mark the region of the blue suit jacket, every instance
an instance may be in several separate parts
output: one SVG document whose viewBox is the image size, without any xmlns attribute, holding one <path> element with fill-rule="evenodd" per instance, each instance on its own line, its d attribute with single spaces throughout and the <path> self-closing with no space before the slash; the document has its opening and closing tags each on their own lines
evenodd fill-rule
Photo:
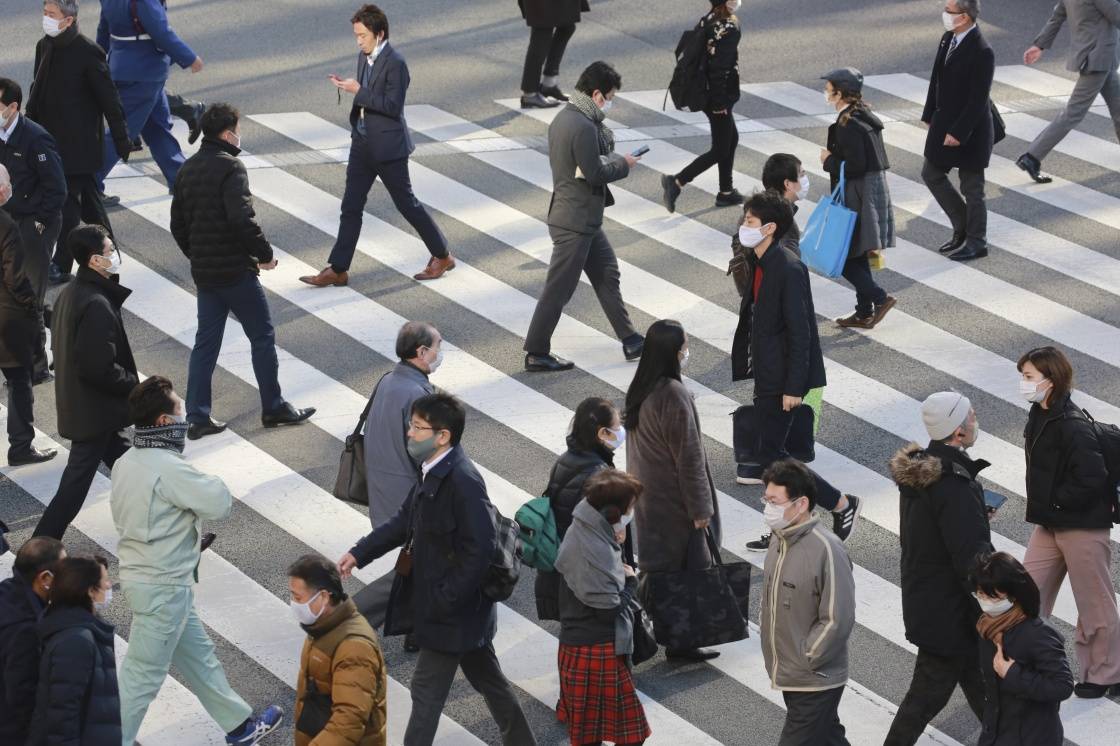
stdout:
<svg viewBox="0 0 1120 746">
<path fill-rule="evenodd" d="M 12 187 L 12 197 L 3 208 L 16 219 L 31 216 L 44 224 L 59 216 L 67 195 L 67 185 L 63 167 L 54 138 L 41 126 L 20 113 L 18 121 L 7 143 L 0 142 L 0 161 L 9 171 Z"/>
<path fill-rule="evenodd" d="M 375 61 L 368 82 L 355 95 L 350 115 L 352 131 L 364 109 L 366 131 L 371 155 L 377 162 L 387 162 L 409 156 L 414 149 L 403 111 L 410 78 L 405 59 L 387 42 Z M 358 53 L 356 80 L 362 80 L 363 67 L 367 64 L 367 55 Z"/>
<path fill-rule="evenodd" d="M 114 81 L 141 81 L 156 82 L 167 80 L 171 62 L 187 69 L 198 56 L 170 29 L 164 4 L 157 0 L 101 0 L 101 14 L 97 32 L 97 44 L 108 52 L 111 75 Z M 136 40 L 137 32 L 130 7 L 134 3 L 137 17 L 150 39 Z M 111 37 L 128 37 L 127 41 Z"/>
</svg>

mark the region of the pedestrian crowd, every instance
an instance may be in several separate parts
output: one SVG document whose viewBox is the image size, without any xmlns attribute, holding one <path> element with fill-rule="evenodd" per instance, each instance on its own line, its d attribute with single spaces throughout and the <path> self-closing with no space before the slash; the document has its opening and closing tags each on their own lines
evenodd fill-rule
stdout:
<svg viewBox="0 0 1120 746">
<path fill-rule="evenodd" d="M 0 363 L 7 386 L 8 465 L 48 462 L 57 452 L 34 447 L 33 386 L 54 380 L 58 433 L 71 444 L 56 492 L 0 588 L 0 743 L 131 746 L 172 665 L 231 744 L 255 744 L 278 727 L 286 713 L 276 703 L 255 711 L 231 686 L 194 602 L 195 585 L 208 579 L 206 523 L 229 518 L 234 500 L 226 484 L 183 459 L 186 441 L 221 434 L 228 425 L 213 416 L 211 382 L 231 312 L 249 338 L 264 428 L 306 423 L 316 409 L 295 407 L 281 394 L 274 329 L 259 275 L 278 265 L 255 211 L 241 152 L 240 112 L 230 104 L 189 102 L 164 91 L 170 65 L 200 72 L 203 60 L 170 29 L 164 0 L 102 0 L 96 44 L 79 30 L 79 0 L 46 0 L 28 96 L 17 81 L 0 77 Z M 305 554 L 287 568 L 291 612 L 304 632 L 293 715 L 296 744 L 385 744 L 389 694 L 379 634 L 402 635 L 415 658 L 405 745 L 431 745 L 457 671 L 482 695 L 506 745 L 530 746 L 536 739 L 494 647 L 499 604 L 510 596 L 521 561 L 533 568 L 537 617 L 559 623 L 557 716 L 574 744 L 642 744 L 652 734 L 632 673 L 660 647 L 680 665 L 715 659 L 719 645 L 746 637 L 750 571 L 722 557 L 720 504 L 696 406 L 683 377 L 691 354 L 688 330 L 666 318 L 638 332 L 622 299 L 618 262 L 603 224 L 612 184 L 628 177 L 643 153 L 619 154 L 606 116 L 622 86 L 622 74 L 604 60 L 587 65 L 567 95 L 559 88 L 560 64 L 587 0 L 518 0 L 531 34 L 521 82 L 521 108 L 559 108 L 547 131 L 553 190 L 547 218 L 554 254 L 523 346 L 527 371 L 563 371 L 574 365 L 551 352 L 552 333 L 585 273 L 635 373 L 621 404 L 595 395 L 580 402 L 541 496 L 510 521 L 499 513 L 465 447 L 466 408 L 429 380 L 443 363 L 442 335 L 432 323 L 411 320 L 398 331 L 395 366 L 378 380 L 346 446 L 335 495 L 368 505 L 371 529 L 338 559 Z M 930 439 L 895 452 L 888 469 L 899 490 L 900 580 L 906 639 L 918 649 L 911 683 L 885 744 L 914 744 L 959 685 L 979 722 L 983 745 L 1062 743 L 1061 701 L 1120 694 L 1120 623 L 1111 576 L 1110 527 L 1119 521 L 1120 438 L 1073 403 L 1074 368 L 1060 349 L 1042 345 L 1018 358 L 1020 392 L 1031 408 L 1024 429 L 1027 522 L 1034 526 L 1022 561 L 994 548 L 989 523 L 1006 499 L 980 485 L 985 462 L 969 455 L 979 435 L 979 415 L 966 395 L 947 390 L 928 396 L 918 411 Z M 863 503 L 809 468 L 826 377 L 807 262 L 823 238 L 811 221 L 803 233 L 794 217 L 811 184 L 798 157 L 773 153 L 761 171 L 762 191 L 746 196 L 734 189 L 740 0 L 714 0 L 677 50 L 678 69 L 696 63 L 692 95 L 710 124 L 711 148 L 661 184 L 664 206 L 673 213 L 683 189 L 713 165 L 719 170 L 718 207 L 737 206 L 728 271 L 742 299 L 731 355 L 733 381 L 753 380 L 753 401 L 734 414 L 736 482 L 761 485 L 766 534 L 745 547 L 763 553 L 759 621 L 764 672 L 787 706 L 781 746 L 847 745 L 838 710 L 848 679 L 857 587 L 845 543 L 858 526 Z M 415 280 L 435 281 L 456 267 L 445 236 L 412 190 L 408 168 L 413 146 L 404 112 L 410 73 L 381 8 L 365 4 L 349 19 L 359 51 L 354 78 L 329 77 L 335 89 L 353 96 L 349 117 L 352 137 L 337 238 L 322 272 L 299 279 L 317 288 L 347 285 L 369 192 L 378 177 L 431 255 Z M 984 173 L 1003 125 L 990 98 L 995 58 L 978 25 L 980 0 L 947 0 L 923 120 L 929 130 L 921 175 L 953 226 L 941 253 L 962 262 L 987 256 Z M 139 374 L 122 313 L 128 271 L 106 212 L 105 176 L 146 143 L 171 192 L 170 229 L 197 286 L 197 329 L 183 399 L 166 376 Z M 822 76 L 823 99 L 838 112 L 819 157 L 834 194 L 854 215 L 838 271 L 855 289 L 854 311 L 836 324 L 871 331 L 897 303 L 873 278 L 895 234 L 882 122 L 864 97 L 862 73 L 843 66 Z M 1075 30 L 1070 69 L 1080 76 L 1068 106 L 1017 161 L 1039 182 L 1041 161 L 1102 94 L 1120 133 L 1120 3 L 1060 0 L 1023 61 L 1035 63 L 1067 18 Z M 131 615 L 127 648 L 118 666 L 114 628 L 104 617 L 115 585 L 107 558 L 70 555 L 62 541 L 102 464 L 111 470 L 110 512 L 117 535 L 115 575 Z M 1077 608 L 1075 680 L 1061 633 L 1047 622 L 1067 574 Z M 353 573 L 394 552 L 395 568 L 350 598 L 343 584 Z M 170 125 L 173 112 L 187 121 L 198 152 L 186 159 Z M 51 309 L 45 304 L 47 284 L 63 285 Z"/>
</svg>

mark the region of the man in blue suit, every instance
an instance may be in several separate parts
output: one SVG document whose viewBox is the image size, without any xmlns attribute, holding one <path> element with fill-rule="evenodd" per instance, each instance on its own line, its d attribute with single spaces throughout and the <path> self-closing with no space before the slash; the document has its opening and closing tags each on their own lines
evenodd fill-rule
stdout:
<svg viewBox="0 0 1120 746">
<path fill-rule="evenodd" d="M 171 114 L 164 88 L 172 62 L 195 73 L 202 69 L 203 61 L 170 28 L 166 13 L 166 0 L 101 0 L 101 14 L 97 34 L 97 43 L 109 52 L 110 73 L 117 87 L 125 113 L 129 135 L 133 139 L 142 135 L 170 188 L 185 159 L 178 143 L 172 134 Z M 96 178 L 103 192 L 104 178 L 120 159 L 111 138 L 106 137 L 102 169 Z"/>
<path fill-rule="evenodd" d="M 375 5 L 362 5 L 351 20 L 360 51 L 356 77 L 344 79 L 332 74 L 330 79 L 337 89 L 354 95 L 350 116 L 352 138 L 338 234 L 326 268 L 316 275 L 301 277 L 302 282 L 318 287 L 343 286 L 348 283 L 348 272 L 357 244 L 368 194 L 377 178 L 381 178 L 397 209 L 419 235 L 432 256 L 426 267 L 413 278 L 419 280 L 435 280 L 456 266 L 448 250 L 446 238 L 413 193 L 408 170 L 408 158 L 414 149 L 403 111 L 410 76 L 404 58 L 388 43 L 389 27 L 385 13 Z"/>
</svg>

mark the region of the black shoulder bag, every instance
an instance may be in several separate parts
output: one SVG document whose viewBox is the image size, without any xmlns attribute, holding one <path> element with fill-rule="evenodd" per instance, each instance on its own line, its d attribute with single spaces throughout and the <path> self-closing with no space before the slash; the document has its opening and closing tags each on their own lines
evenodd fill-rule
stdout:
<svg viewBox="0 0 1120 746">
<path fill-rule="evenodd" d="M 363 505 L 368 505 L 369 498 L 367 488 L 363 428 L 380 384 L 389 373 L 385 373 L 379 380 L 361 414 L 354 431 L 346 438 L 340 460 L 338 473 L 332 493 L 338 499 Z"/>
</svg>

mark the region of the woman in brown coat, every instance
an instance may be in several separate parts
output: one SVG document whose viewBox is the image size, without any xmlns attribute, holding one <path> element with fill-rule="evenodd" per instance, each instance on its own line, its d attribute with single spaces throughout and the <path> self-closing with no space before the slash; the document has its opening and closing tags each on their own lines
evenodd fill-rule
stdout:
<svg viewBox="0 0 1120 746">
<path fill-rule="evenodd" d="M 715 490 L 701 436 L 700 421 L 692 396 L 681 381 L 681 368 L 689 360 L 688 337 L 678 321 L 660 320 L 653 323 L 646 335 L 643 353 L 626 398 L 625 424 L 627 429 L 627 471 L 637 477 L 645 487 L 643 498 L 636 507 L 634 520 L 639 568 L 644 573 L 684 570 L 690 542 L 697 533 L 711 524 L 718 543 L 719 539 L 719 513 Z M 689 650 L 668 649 L 666 657 L 691 660 L 706 660 L 718 656 L 718 652 L 701 649 Z"/>
<path fill-rule="evenodd" d="M 288 570 L 292 612 L 308 635 L 301 654 L 295 706 L 295 746 L 386 746 L 386 669 L 376 634 L 343 590 L 336 565 L 323 557 L 311 553 L 300 558 Z"/>
</svg>

